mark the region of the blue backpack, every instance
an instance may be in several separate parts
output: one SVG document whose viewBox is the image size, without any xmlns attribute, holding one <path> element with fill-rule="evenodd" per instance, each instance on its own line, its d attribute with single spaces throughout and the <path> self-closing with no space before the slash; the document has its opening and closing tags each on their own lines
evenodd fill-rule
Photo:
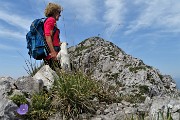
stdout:
<svg viewBox="0 0 180 120">
<path fill-rule="evenodd" d="M 30 27 L 30 31 L 26 34 L 27 45 L 28 53 L 30 56 L 31 57 L 32 57 L 37 60 L 41 60 L 47 56 L 49 52 L 48 46 L 45 39 L 44 32 L 44 24 L 47 19 L 48 18 L 41 18 L 39 19 L 35 19 L 32 23 Z M 54 35 L 56 28 L 55 26 L 53 32 L 53 37 Z"/>
</svg>

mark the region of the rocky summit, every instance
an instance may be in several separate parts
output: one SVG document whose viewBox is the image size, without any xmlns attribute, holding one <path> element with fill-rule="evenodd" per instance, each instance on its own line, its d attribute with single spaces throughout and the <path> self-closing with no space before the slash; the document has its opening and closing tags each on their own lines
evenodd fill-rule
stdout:
<svg viewBox="0 0 180 120">
<path fill-rule="evenodd" d="M 170 96 L 177 95 L 178 93 L 175 81 L 172 79 L 170 75 L 162 75 L 159 70 L 151 66 L 149 66 L 143 63 L 143 61 L 137 58 L 132 57 L 132 56 L 127 54 L 121 49 L 112 43 L 101 38 L 97 37 L 93 37 L 88 39 L 87 39 L 82 42 L 76 46 L 75 47 L 71 47 L 69 48 L 69 52 L 72 63 L 73 69 L 82 71 L 87 75 L 91 76 L 91 78 L 102 82 L 109 87 L 116 87 L 116 93 L 117 95 L 121 95 L 125 94 L 134 95 L 135 93 L 139 93 L 142 87 L 145 91 L 146 90 L 144 95 L 142 96 L 147 96 L 151 97 L 155 96 L 172 95 Z"/>
<path fill-rule="evenodd" d="M 69 53 L 73 71 L 81 71 L 92 79 L 97 81 L 102 84 L 103 88 L 109 93 L 116 98 L 120 98 L 119 102 L 108 102 L 110 103 L 102 102 L 101 104 L 97 97 L 92 100 L 97 103 L 98 107 L 96 114 L 92 115 L 88 114 L 84 114 L 80 115 L 80 119 L 85 120 L 127 120 L 128 116 L 141 116 L 143 117 L 138 119 L 153 120 L 164 120 L 160 114 L 165 114 L 170 113 L 173 120 L 180 120 L 180 93 L 176 87 L 176 83 L 171 77 L 170 75 L 164 75 L 157 69 L 151 66 L 144 64 L 142 60 L 139 59 L 125 53 L 122 49 L 110 42 L 103 39 L 99 37 L 92 37 L 83 41 L 77 45 L 71 47 L 67 49 Z M 11 101 L 9 95 L 13 96 L 15 94 L 22 94 L 25 92 L 32 93 L 41 91 L 44 87 L 51 88 L 55 74 L 55 72 L 51 70 L 49 66 L 45 65 L 32 77 L 29 76 L 25 77 L 21 77 L 16 80 L 10 77 L 0 77 L 0 119 L 6 120 L 10 120 L 17 119 L 14 113 L 17 110 L 18 106 Z M 48 119 L 50 120 L 61 120 L 62 118 L 58 113 L 53 116 Z"/>
<path fill-rule="evenodd" d="M 105 40 L 99 37 L 92 37 L 83 41 L 76 46 L 70 47 L 69 50 L 70 57 L 72 64 L 74 70 L 80 70 L 93 79 L 102 82 L 103 86 L 107 90 L 111 93 L 124 98 L 122 102 L 118 104 L 114 104 L 106 109 L 105 108 L 105 113 L 101 114 L 93 119 L 102 119 L 113 120 L 118 118 L 122 118 L 122 114 L 128 114 L 146 113 L 150 116 L 146 119 L 150 119 L 154 116 L 158 116 L 159 109 L 160 110 L 166 113 L 168 109 L 172 109 L 179 108 L 172 111 L 172 115 L 175 120 L 177 119 L 179 115 L 178 111 L 180 110 L 180 102 L 178 102 L 179 98 L 179 92 L 176 87 L 176 83 L 175 82 L 170 75 L 164 75 L 157 69 L 151 66 L 144 64 L 142 60 L 139 59 L 125 53 L 122 49 L 115 45 L 111 42 Z"/>
</svg>

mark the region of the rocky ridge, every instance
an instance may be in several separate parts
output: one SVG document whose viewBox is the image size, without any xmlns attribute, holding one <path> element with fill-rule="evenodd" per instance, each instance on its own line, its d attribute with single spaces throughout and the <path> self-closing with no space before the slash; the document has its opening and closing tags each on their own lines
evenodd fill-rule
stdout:
<svg viewBox="0 0 180 120">
<path fill-rule="evenodd" d="M 151 66 L 144 64 L 142 60 L 139 59 L 125 53 L 124 51 L 114 44 L 99 37 L 92 37 L 87 39 L 75 46 L 69 48 L 69 52 L 72 63 L 72 65 L 75 70 L 79 70 L 83 71 L 87 75 L 88 75 L 93 79 L 101 81 L 105 89 L 111 93 L 124 98 L 123 103 L 116 104 L 105 110 L 107 115 L 106 117 L 102 117 L 100 114 L 100 118 L 105 119 L 115 119 L 119 118 L 121 114 L 127 113 L 131 113 L 136 114 L 140 112 L 149 114 L 149 116 L 157 116 L 157 112 L 160 110 L 165 111 L 172 105 L 168 105 L 172 103 L 174 108 L 175 104 L 180 104 L 177 102 L 180 96 L 179 92 L 176 87 L 176 83 L 175 82 L 170 75 L 162 75 L 159 70 Z M 177 117 L 176 115 L 178 110 L 175 110 L 173 114 L 175 119 Z M 119 113 L 118 111 L 123 112 L 124 113 Z M 165 100 L 167 102 L 161 102 Z M 118 107 L 119 104 L 122 107 Z"/>
<path fill-rule="evenodd" d="M 180 95 L 178 90 L 177 90 L 175 81 L 171 77 L 170 75 L 162 75 L 159 70 L 151 66 L 144 64 L 142 60 L 139 59 L 127 54 L 121 49 L 112 43 L 101 38 L 97 37 L 93 37 L 87 39 L 75 46 L 71 47 L 68 49 L 73 68 L 76 71 L 80 70 L 93 79 L 101 82 L 106 90 L 115 96 L 123 98 L 121 102 L 109 104 L 105 103 L 101 103 L 98 110 L 96 111 L 96 115 L 92 115 L 86 114 L 81 115 L 81 119 L 100 120 L 121 120 L 125 119 L 127 115 L 146 115 L 145 120 L 157 119 L 158 114 L 159 110 L 165 113 L 170 109 L 170 111 L 174 120 L 179 120 L 180 102 Z M 16 119 L 13 111 L 17 110 L 17 106 L 12 101 L 8 99 L 8 94 L 21 94 L 24 92 L 29 92 L 29 94 L 35 92 L 39 92 L 44 86 L 51 87 L 53 79 L 53 76 L 56 74 L 47 66 L 43 66 L 40 70 L 34 77 L 21 77 L 16 80 L 10 77 L 0 77 L 0 115 L 0 119 L 9 120 Z M 52 120 L 61 120 L 61 116 L 56 115 L 48 119 Z M 98 102 L 98 99 L 94 99 L 95 102 Z"/>
<path fill-rule="evenodd" d="M 174 80 L 172 79 L 170 75 L 162 75 L 159 70 L 151 66 L 149 66 L 143 63 L 143 61 L 137 58 L 132 57 L 132 56 L 127 54 L 122 50 L 118 47 L 112 43 L 104 40 L 101 38 L 97 37 L 94 37 L 87 39 L 82 42 L 76 46 L 74 47 L 69 48 L 69 51 L 74 69 L 83 71 L 85 74 L 90 75 L 92 79 L 98 80 L 101 81 L 109 86 L 120 86 L 117 90 L 117 95 L 122 94 L 132 93 L 132 94 L 137 90 L 138 92 L 138 87 L 143 86 L 147 88 L 148 96 L 150 97 L 162 95 L 176 95 L 178 92 L 176 88 L 176 84 Z"/>
</svg>

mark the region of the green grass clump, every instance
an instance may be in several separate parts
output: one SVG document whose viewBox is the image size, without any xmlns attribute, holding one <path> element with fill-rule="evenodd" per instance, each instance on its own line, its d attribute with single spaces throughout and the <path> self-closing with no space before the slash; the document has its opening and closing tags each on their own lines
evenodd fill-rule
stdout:
<svg viewBox="0 0 180 120">
<path fill-rule="evenodd" d="M 97 94 L 100 88 L 99 87 L 97 83 L 81 73 L 75 73 L 71 74 L 61 73 L 59 76 L 59 78 L 55 80 L 53 89 L 55 97 L 54 100 L 54 104 L 56 107 L 56 109 L 60 109 L 60 110 L 64 116 L 65 115 L 67 119 L 71 117 L 72 118 L 76 116 L 77 118 L 80 113 L 88 112 L 93 113 L 95 112 L 95 108 L 93 105 L 92 100 Z"/>
<path fill-rule="evenodd" d="M 17 106 L 20 106 L 22 104 L 27 104 L 28 102 L 25 96 L 23 95 L 15 95 L 10 98 Z"/>
<path fill-rule="evenodd" d="M 137 67 L 129 67 L 129 71 L 136 73 L 139 71 L 137 70 L 146 70 L 146 67 L 144 66 L 139 66 Z"/>
<path fill-rule="evenodd" d="M 85 46 L 81 45 L 81 46 L 76 48 L 75 51 L 77 51 L 79 54 L 79 52 L 89 48 L 94 45 L 92 44 L 93 45 Z"/>
<path fill-rule="evenodd" d="M 131 103 L 140 103 L 144 102 L 146 97 L 140 94 L 134 94 L 136 95 L 128 94 L 130 95 L 125 95 L 121 96 L 121 99 Z"/>
<path fill-rule="evenodd" d="M 147 85 L 139 85 L 139 89 L 141 94 L 145 94 L 149 93 L 149 89 Z"/>
<path fill-rule="evenodd" d="M 30 110 L 28 116 L 29 117 L 33 119 L 44 120 L 48 119 L 48 117 L 55 113 L 55 111 L 57 110 L 53 109 L 51 102 L 52 104 L 52 94 L 48 93 L 44 91 L 42 91 L 42 92 L 34 94 L 33 95 L 31 99 L 31 103 Z"/>
</svg>

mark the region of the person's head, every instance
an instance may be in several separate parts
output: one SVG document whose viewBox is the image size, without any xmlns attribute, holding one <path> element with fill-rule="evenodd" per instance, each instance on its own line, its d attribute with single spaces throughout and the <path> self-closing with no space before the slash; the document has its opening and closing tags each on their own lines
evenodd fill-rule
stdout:
<svg viewBox="0 0 180 120">
<path fill-rule="evenodd" d="M 62 9 L 63 8 L 59 5 L 54 3 L 49 3 L 46 7 L 45 11 L 44 12 L 44 13 L 46 17 L 53 17 L 57 20 L 59 20 L 59 18 L 61 15 L 60 16 Z"/>
</svg>

